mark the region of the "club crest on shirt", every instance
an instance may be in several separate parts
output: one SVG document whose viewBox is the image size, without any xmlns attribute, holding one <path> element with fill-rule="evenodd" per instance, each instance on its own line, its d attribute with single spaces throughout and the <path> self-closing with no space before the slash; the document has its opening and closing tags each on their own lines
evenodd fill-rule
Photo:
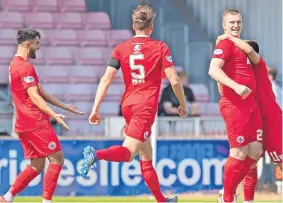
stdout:
<svg viewBox="0 0 283 203">
<path fill-rule="evenodd" d="M 28 77 L 24 77 L 24 81 L 27 83 L 31 83 L 34 82 L 34 77 L 32 76 L 26 76 Z"/>
<path fill-rule="evenodd" d="M 172 62 L 173 62 L 172 57 L 173 56 L 166 56 L 167 61 Z"/>
<path fill-rule="evenodd" d="M 141 45 L 140 44 L 136 44 L 134 47 L 134 52 L 140 52 L 141 50 Z"/>
<path fill-rule="evenodd" d="M 219 55 L 223 53 L 223 50 L 221 49 L 215 49 L 214 52 L 215 55 Z"/>
</svg>

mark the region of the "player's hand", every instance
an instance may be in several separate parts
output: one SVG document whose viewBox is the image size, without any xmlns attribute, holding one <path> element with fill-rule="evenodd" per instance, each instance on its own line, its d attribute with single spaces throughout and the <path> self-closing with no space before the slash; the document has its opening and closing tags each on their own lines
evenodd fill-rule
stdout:
<svg viewBox="0 0 283 203">
<path fill-rule="evenodd" d="M 216 45 L 222 40 L 226 39 L 230 39 L 231 36 L 226 34 L 224 34 L 219 36 L 218 36 L 216 40 Z"/>
<path fill-rule="evenodd" d="M 179 106 L 178 109 L 178 113 L 180 117 L 184 118 L 188 116 L 189 114 L 189 110 L 187 106 L 181 107 L 183 106 Z"/>
<path fill-rule="evenodd" d="M 69 126 L 65 123 L 63 119 L 67 116 L 65 116 L 60 114 L 56 114 L 54 117 L 55 120 L 65 129 L 69 131 L 70 131 L 70 130 Z"/>
<path fill-rule="evenodd" d="M 238 85 L 234 90 L 238 95 L 242 97 L 242 99 L 246 99 L 250 94 L 252 91 L 251 89 L 243 85 Z"/>
<path fill-rule="evenodd" d="M 100 124 L 101 118 L 100 114 L 97 112 L 92 112 L 90 116 L 89 117 L 89 123 L 92 124 L 96 125 Z"/>
<path fill-rule="evenodd" d="M 75 106 L 71 104 L 67 104 L 67 106 L 66 110 L 73 113 L 81 115 L 84 115 L 85 113 L 86 112 L 82 112 L 78 110 Z"/>
</svg>

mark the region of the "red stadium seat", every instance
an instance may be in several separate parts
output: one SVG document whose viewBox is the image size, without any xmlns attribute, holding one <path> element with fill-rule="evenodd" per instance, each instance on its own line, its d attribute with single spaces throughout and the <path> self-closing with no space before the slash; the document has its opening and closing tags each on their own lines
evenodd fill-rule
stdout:
<svg viewBox="0 0 283 203">
<path fill-rule="evenodd" d="M 103 54 L 104 54 L 102 49 L 96 48 L 91 48 L 85 47 L 87 48 L 82 48 L 78 51 L 76 59 L 77 64 L 86 65 L 95 65 L 106 64 L 103 62 L 105 62 Z"/>
<path fill-rule="evenodd" d="M 77 33 L 73 30 L 56 30 L 51 33 L 50 34 L 50 41 L 53 46 L 67 45 L 71 45 L 75 46 L 78 45 L 78 40 Z"/>
<path fill-rule="evenodd" d="M 219 108 L 219 104 L 217 103 L 207 103 L 207 115 L 210 116 L 220 116 L 221 114 Z"/>
<path fill-rule="evenodd" d="M 107 42 L 105 34 L 102 30 L 82 30 L 77 34 L 79 34 L 80 44 L 82 46 L 106 46 L 107 44 Z"/>
<path fill-rule="evenodd" d="M 47 31 L 45 30 L 37 29 L 38 33 L 39 31 L 41 36 L 40 43 L 42 45 L 48 45 L 49 43 L 49 35 Z"/>
<path fill-rule="evenodd" d="M 68 100 L 75 101 L 93 101 L 95 96 L 97 85 L 91 84 L 69 84 L 66 90 L 66 97 Z"/>
<path fill-rule="evenodd" d="M 24 26 L 24 18 L 21 13 L 13 12 L 1 12 L 0 15 L 0 28 L 23 28 Z"/>
<path fill-rule="evenodd" d="M 57 17 L 57 28 L 67 28 L 78 29 L 82 28 L 82 17 L 80 13 L 71 12 L 68 12 L 64 13 L 59 13 Z"/>
<path fill-rule="evenodd" d="M 69 11 L 73 11 L 80 12 L 86 11 L 86 7 L 85 0 L 61 0 L 60 9 L 61 12 Z"/>
<path fill-rule="evenodd" d="M 69 65 L 73 64 L 73 57 L 70 50 L 68 48 L 64 47 L 54 47 L 50 48 L 47 48 L 45 51 L 45 53 L 46 63 L 50 65 Z"/>
<path fill-rule="evenodd" d="M 0 64 L 10 64 L 10 63 L 12 59 L 16 53 L 16 46 L 0 46 Z"/>
<path fill-rule="evenodd" d="M 115 46 L 122 42 L 123 41 L 125 41 L 133 37 L 132 31 L 131 33 L 129 30 L 112 30 L 110 34 L 110 38 L 109 43 L 110 46 Z"/>
<path fill-rule="evenodd" d="M 114 86 L 114 84 L 110 86 L 108 90 L 107 94 L 105 98 L 105 100 L 110 101 L 115 101 L 120 102 L 125 89 L 125 88 L 124 84 L 115 84 Z"/>
<path fill-rule="evenodd" d="M 31 11 L 31 0 L 3 0 L 2 2 L 2 6 L 4 10 L 11 11 L 20 11 L 22 12 Z"/>
<path fill-rule="evenodd" d="M 38 73 L 40 76 L 40 81 L 45 82 L 65 83 L 67 83 L 69 80 L 69 66 L 43 66 L 39 68 L 37 68 Z"/>
<path fill-rule="evenodd" d="M 98 78 L 97 73 L 97 69 L 101 68 L 99 67 L 96 68 L 92 66 L 75 66 L 70 68 L 70 82 L 79 83 L 97 83 Z"/>
<path fill-rule="evenodd" d="M 33 1 L 33 10 L 36 11 L 45 11 L 54 12 L 58 11 L 58 0 L 37 0 Z"/>
<path fill-rule="evenodd" d="M 87 29 L 110 29 L 111 27 L 111 22 L 109 17 L 107 13 L 103 12 L 89 12 L 84 15 L 84 27 Z"/>
<path fill-rule="evenodd" d="M 1 29 L 0 32 L 0 44 L 3 45 L 16 45 L 17 42 L 16 41 L 17 30 L 11 29 Z"/>
<path fill-rule="evenodd" d="M 55 22 L 53 15 L 51 13 L 43 12 L 39 12 L 37 13 L 31 13 L 26 16 L 27 27 L 28 26 L 30 28 L 54 28 Z"/>
</svg>

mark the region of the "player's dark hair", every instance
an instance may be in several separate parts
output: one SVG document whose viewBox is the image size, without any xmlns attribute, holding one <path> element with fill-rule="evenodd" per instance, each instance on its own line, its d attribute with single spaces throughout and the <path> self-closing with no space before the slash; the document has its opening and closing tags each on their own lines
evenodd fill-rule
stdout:
<svg viewBox="0 0 283 203">
<path fill-rule="evenodd" d="M 18 31 L 17 34 L 17 42 L 18 44 L 22 44 L 23 42 L 35 39 L 37 37 L 41 38 L 41 36 L 39 32 L 35 30 L 31 29 L 22 29 Z"/>
<path fill-rule="evenodd" d="M 144 30 L 150 27 L 151 23 L 152 25 L 155 17 L 156 17 L 156 13 L 152 7 L 153 6 L 149 5 L 145 4 L 147 5 L 141 5 L 137 6 L 137 8 L 133 11 L 132 15 L 133 23 L 136 29 L 140 30 Z"/>
<path fill-rule="evenodd" d="M 239 10 L 235 9 L 234 9 L 228 8 L 230 9 L 226 9 L 222 14 L 222 21 L 226 15 L 231 14 L 232 15 L 241 14 Z"/>
<path fill-rule="evenodd" d="M 254 50 L 256 53 L 259 53 L 259 45 L 256 41 L 248 40 L 250 41 L 246 41 Z"/>
</svg>

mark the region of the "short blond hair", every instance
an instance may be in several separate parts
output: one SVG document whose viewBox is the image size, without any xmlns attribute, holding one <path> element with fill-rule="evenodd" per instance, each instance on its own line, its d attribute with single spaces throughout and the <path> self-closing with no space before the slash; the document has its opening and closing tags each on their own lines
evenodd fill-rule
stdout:
<svg viewBox="0 0 283 203">
<path fill-rule="evenodd" d="M 225 17 L 229 14 L 233 15 L 240 14 L 241 14 L 239 10 L 235 9 L 228 8 L 230 9 L 226 9 L 222 14 L 222 21 L 223 21 Z"/>
<path fill-rule="evenodd" d="M 155 17 L 156 17 L 156 13 L 152 7 L 151 5 L 140 5 L 133 11 L 132 15 L 133 23 L 136 29 L 139 30 L 144 30 L 150 27 L 151 23 L 152 25 Z"/>
</svg>

